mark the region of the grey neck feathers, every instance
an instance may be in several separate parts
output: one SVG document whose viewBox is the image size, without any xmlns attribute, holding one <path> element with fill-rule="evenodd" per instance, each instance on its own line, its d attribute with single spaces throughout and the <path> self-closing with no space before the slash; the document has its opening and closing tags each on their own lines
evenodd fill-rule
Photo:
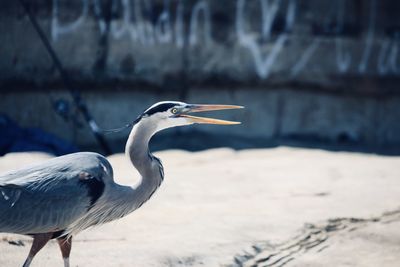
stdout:
<svg viewBox="0 0 400 267">
<path fill-rule="evenodd" d="M 141 176 L 141 180 L 133 189 L 131 199 L 133 205 L 133 209 L 139 208 L 144 202 L 148 200 L 160 185 L 163 179 L 163 168 L 160 161 L 150 153 L 148 145 L 151 138 L 157 130 L 155 126 L 150 123 L 140 122 L 134 126 L 130 134 L 126 145 L 125 152 L 128 157 Z"/>
<path fill-rule="evenodd" d="M 163 179 L 163 171 L 161 162 L 149 152 L 148 144 L 152 136 L 157 130 L 153 123 L 147 121 L 147 123 L 140 122 L 134 125 L 127 142 L 125 151 L 135 168 L 139 171 L 141 178 L 140 182 L 133 187 L 121 185 L 114 183 L 112 188 L 109 192 L 105 202 L 102 203 L 102 198 L 100 198 L 96 205 L 87 214 L 87 219 L 78 220 L 75 224 L 71 225 L 67 231 L 70 233 L 78 232 L 91 226 L 114 220 L 125 216 L 138 208 L 149 199 L 160 185 Z"/>
</svg>

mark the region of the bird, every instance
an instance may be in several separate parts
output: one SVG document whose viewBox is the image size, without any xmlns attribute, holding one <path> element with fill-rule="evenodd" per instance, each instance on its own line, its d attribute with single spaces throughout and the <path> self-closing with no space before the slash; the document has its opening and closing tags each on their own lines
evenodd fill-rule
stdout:
<svg viewBox="0 0 400 267">
<path fill-rule="evenodd" d="M 22 267 L 29 267 L 36 254 L 52 239 L 56 239 L 60 248 L 64 263 L 64 267 L 69 267 L 73 236 L 88 228 L 106 223 L 124 217 L 137 209 L 150 198 L 159 187 L 164 178 L 164 169 L 160 159 L 153 155 L 149 149 L 149 142 L 155 133 L 168 128 L 193 124 L 210 124 L 229 125 L 240 124 L 240 122 L 229 121 L 189 115 L 196 112 L 243 108 L 242 106 L 232 105 L 190 104 L 177 101 L 161 101 L 149 107 L 131 123 L 132 128 L 125 146 L 125 154 L 140 174 L 140 181 L 132 186 L 118 184 L 114 181 L 112 165 L 103 155 L 93 152 L 79 152 L 57 157 L 13 171 L 0 175 L 0 232 L 22 234 L 32 236 L 33 241 L 28 255 Z"/>
</svg>

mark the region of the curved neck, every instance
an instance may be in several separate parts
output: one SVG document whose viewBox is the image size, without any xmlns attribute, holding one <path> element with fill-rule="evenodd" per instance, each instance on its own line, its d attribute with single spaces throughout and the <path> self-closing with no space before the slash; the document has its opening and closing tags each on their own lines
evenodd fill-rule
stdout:
<svg viewBox="0 0 400 267">
<path fill-rule="evenodd" d="M 159 160 L 150 153 L 148 145 L 151 138 L 156 131 L 154 126 L 141 123 L 137 123 L 132 129 L 126 144 L 125 153 L 141 176 L 140 182 L 133 188 L 132 199 L 135 209 L 141 206 L 144 202 L 148 200 L 155 191 L 160 185 L 163 179 L 163 168 Z"/>
<path fill-rule="evenodd" d="M 114 183 L 106 190 L 107 197 L 98 199 L 101 203 L 92 207 L 87 215 L 87 219 L 79 220 L 76 225 L 71 226 L 70 232 L 78 232 L 91 226 L 114 220 L 123 217 L 128 214 L 139 208 L 142 204 L 148 200 L 160 185 L 163 179 L 163 169 L 160 161 L 149 152 L 148 144 L 152 136 L 157 130 L 151 123 L 142 123 L 138 122 L 133 128 L 129 136 L 126 146 L 126 154 L 134 166 L 139 172 L 141 176 L 141 180 L 137 185 L 132 187 Z"/>
</svg>

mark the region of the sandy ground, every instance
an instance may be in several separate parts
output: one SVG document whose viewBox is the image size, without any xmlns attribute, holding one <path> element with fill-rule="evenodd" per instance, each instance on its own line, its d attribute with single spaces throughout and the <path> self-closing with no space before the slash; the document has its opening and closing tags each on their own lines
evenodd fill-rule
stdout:
<svg viewBox="0 0 400 267">
<path fill-rule="evenodd" d="M 131 215 L 118 221 L 83 232 L 74 239 L 70 266 L 263 266 L 400 266 L 400 157 L 389 157 L 365 154 L 334 152 L 281 147 L 274 149 L 246 150 L 236 152 L 229 149 L 219 149 L 193 153 L 172 150 L 156 153 L 163 161 L 166 175 L 164 183 L 151 200 Z M 28 237 L 9 234 L 0 234 L 0 266 L 21 266 L 29 249 L 32 240 Z M 134 183 L 139 177 L 121 153 L 109 158 L 114 168 L 116 180 L 125 184 Z M 27 153 L 7 155 L 0 160 L 0 171 L 22 166 L 27 162 L 43 160 L 48 155 Z M 39 253 L 31 266 L 62 266 L 62 260 L 56 243 L 52 242 Z"/>
</svg>

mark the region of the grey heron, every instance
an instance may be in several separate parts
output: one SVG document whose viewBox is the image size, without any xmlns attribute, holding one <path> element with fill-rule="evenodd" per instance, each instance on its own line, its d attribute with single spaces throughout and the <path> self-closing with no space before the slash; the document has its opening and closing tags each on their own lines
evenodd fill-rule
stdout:
<svg viewBox="0 0 400 267">
<path fill-rule="evenodd" d="M 238 122 L 214 119 L 189 115 L 194 112 L 241 108 L 240 106 L 226 105 L 199 105 L 173 101 L 163 101 L 155 104 L 143 112 L 134 122 L 125 147 L 125 153 L 141 176 L 140 182 L 133 186 L 125 186 L 114 182 L 112 166 L 106 158 L 100 154 L 89 152 L 81 152 L 58 157 L 21 169 L 0 175 L 0 232 L 24 234 L 33 236 L 32 246 L 22 267 L 28 267 L 39 250 L 45 246 L 50 239 L 57 239 L 64 261 L 64 266 L 69 267 L 69 257 L 72 245 L 72 236 L 89 227 L 101 224 L 121 218 L 137 209 L 152 196 L 163 180 L 164 176 L 164 171 L 160 160 L 151 153 L 148 146 L 151 138 L 158 131 L 172 127 L 188 125 L 196 123 L 230 125 Z"/>
</svg>

